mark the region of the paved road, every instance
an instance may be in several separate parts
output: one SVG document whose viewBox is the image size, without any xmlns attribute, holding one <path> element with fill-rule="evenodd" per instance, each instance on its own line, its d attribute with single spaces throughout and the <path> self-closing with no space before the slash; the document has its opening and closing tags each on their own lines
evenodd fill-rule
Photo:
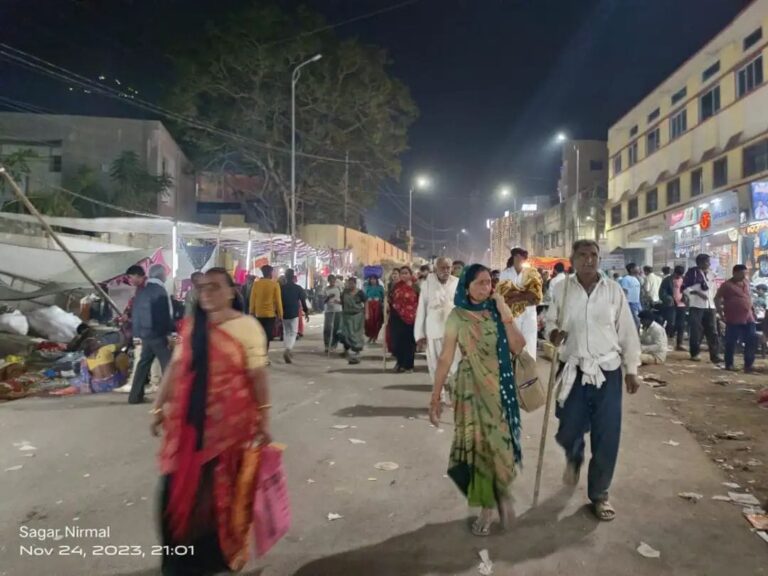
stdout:
<svg viewBox="0 0 768 576">
<path fill-rule="evenodd" d="M 379 348 L 367 351 L 362 365 L 350 366 L 338 358 L 327 359 L 320 351 L 317 320 L 313 320 L 310 336 L 299 344 L 295 365 L 282 365 L 279 342 L 273 352 L 272 381 L 275 438 L 288 444 L 286 459 L 294 516 L 292 533 L 264 559 L 254 563 L 250 573 L 266 576 L 412 576 L 477 574 L 478 550 L 488 548 L 497 575 L 605 575 L 746 576 L 768 574 L 768 546 L 748 530 L 738 507 L 710 500 L 712 495 L 725 493 L 724 478 L 685 429 L 679 426 L 646 386 L 635 397 L 625 399 L 624 438 L 612 497 L 619 515 L 613 524 L 598 524 L 584 508 L 585 486 L 570 494 L 561 489 L 562 455 L 552 441 L 548 446 L 541 505 L 530 509 L 542 413 L 524 417 L 524 469 L 514 487 L 518 520 L 512 531 L 481 540 L 468 534 L 466 505 L 445 474 L 452 427 L 436 430 L 425 421 L 429 387 L 425 372 L 408 375 L 383 374 Z M 146 407 L 129 406 L 121 395 L 59 399 L 29 399 L 0 405 L 0 576 L 154 575 L 159 561 L 148 554 L 157 541 L 154 520 L 156 442 L 148 435 Z M 140 546 L 146 557 L 21 557 L 20 546 L 53 547 L 78 544 L 89 551 L 94 543 Z M 19 537 L 21 527 L 59 529 L 72 525 L 90 528 L 110 528 L 109 540 L 37 542 Z M 641 541 L 662 552 L 659 559 L 645 559 L 635 551 Z M 702 502 L 693 505 L 676 497 L 682 490 L 705 494 Z M 396 461 L 401 467 L 392 473 L 374 469 L 375 462 Z M 340 513 L 344 519 L 328 522 L 327 513 Z M 19 450 L 21 442 L 29 442 L 36 450 Z M 344 431 L 331 428 L 338 423 L 352 426 Z M 351 444 L 350 438 L 365 440 L 366 444 Z M 670 439 L 680 443 L 675 447 L 663 444 Z"/>
</svg>

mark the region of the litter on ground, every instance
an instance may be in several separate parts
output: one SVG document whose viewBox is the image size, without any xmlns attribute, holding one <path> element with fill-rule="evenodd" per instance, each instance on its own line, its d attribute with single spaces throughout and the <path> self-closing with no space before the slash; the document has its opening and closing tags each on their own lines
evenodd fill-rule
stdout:
<svg viewBox="0 0 768 576">
<path fill-rule="evenodd" d="M 662 443 L 669 446 L 675 447 L 679 446 L 679 442 L 677 442 L 672 440 L 668 440 Z"/>
<path fill-rule="evenodd" d="M 493 574 L 493 562 L 491 561 L 489 553 L 487 549 L 484 549 L 479 552 L 479 554 L 481 561 L 478 567 L 478 572 L 483 576 L 489 576 Z"/>
<path fill-rule="evenodd" d="M 343 516 L 339 514 L 335 513 L 328 513 L 327 517 L 328 521 L 333 521 L 341 519 L 343 519 Z"/>
<path fill-rule="evenodd" d="M 23 468 L 23 465 L 17 465 L 13 466 L 6 468 L 5 469 L 6 472 L 19 470 Z"/>
<path fill-rule="evenodd" d="M 338 425 L 333 425 L 332 428 L 338 430 L 342 430 L 350 428 L 350 425 L 342 424 L 336 424 Z"/>
<path fill-rule="evenodd" d="M 687 500 L 691 502 L 696 503 L 703 498 L 703 495 L 698 493 L 692 492 L 682 492 L 678 493 L 678 497 Z"/>
<path fill-rule="evenodd" d="M 660 558 L 661 554 L 660 551 L 656 550 L 644 542 L 641 542 L 636 551 L 641 555 L 647 558 Z"/>
<path fill-rule="evenodd" d="M 716 495 L 711 497 L 711 499 L 715 501 L 730 502 L 731 502 L 731 498 L 729 496 L 721 495 Z"/>
<path fill-rule="evenodd" d="M 374 468 L 385 471 L 393 471 L 399 469 L 399 464 L 392 462 L 379 462 L 374 465 Z"/>
<path fill-rule="evenodd" d="M 740 487 L 740 485 L 736 483 L 732 482 L 723 482 L 722 485 L 728 488 L 735 489 L 739 489 Z"/>
<path fill-rule="evenodd" d="M 351 443 L 356 445 L 365 444 L 366 444 L 366 441 L 359 439 L 354 438 L 350 438 L 349 441 Z"/>
<path fill-rule="evenodd" d="M 731 501 L 738 504 L 746 506 L 759 506 L 760 502 L 753 494 L 743 493 L 729 492 L 728 495 Z"/>
</svg>

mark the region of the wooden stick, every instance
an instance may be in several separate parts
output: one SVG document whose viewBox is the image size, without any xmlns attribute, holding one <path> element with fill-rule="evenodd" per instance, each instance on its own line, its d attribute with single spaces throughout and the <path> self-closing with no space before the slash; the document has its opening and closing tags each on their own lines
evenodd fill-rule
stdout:
<svg viewBox="0 0 768 576">
<path fill-rule="evenodd" d="M 552 398 L 554 391 L 554 387 L 557 376 L 559 364 L 559 347 L 552 346 L 553 350 L 552 355 L 552 360 L 548 384 L 547 395 L 542 428 L 535 483 L 533 501 L 533 507 L 537 506 L 539 497 L 545 450 L 548 431 L 548 426 L 551 412 Z"/>
<path fill-rule="evenodd" d="M 2 174 L 10 185 L 13 191 L 19 200 L 31 214 L 35 216 L 46 231 L 67 256 L 71 259 L 75 266 L 82 274 L 85 278 L 108 304 L 120 315 L 122 311 L 101 286 L 92 279 L 77 259 L 44 219 L 44 218 L 19 187 L 4 166 L 0 166 L 0 174 Z"/>
</svg>

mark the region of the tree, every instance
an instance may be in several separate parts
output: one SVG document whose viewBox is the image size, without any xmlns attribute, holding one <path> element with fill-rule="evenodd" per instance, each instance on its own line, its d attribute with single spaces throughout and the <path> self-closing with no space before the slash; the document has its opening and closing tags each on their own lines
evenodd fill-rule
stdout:
<svg viewBox="0 0 768 576">
<path fill-rule="evenodd" d="M 37 153 L 31 149 L 20 149 L 1 158 L 1 163 L 20 188 L 24 189 L 24 182 L 26 178 L 32 171 L 28 163 L 38 157 Z M 10 185 L 4 177 L 0 177 L 0 199 L 6 204 L 11 204 L 17 202 Z"/>
<path fill-rule="evenodd" d="M 132 210 L 148 212 L 156 212 L 158 197 L 173 186 L 173 179 L 166 174 L 156 176 L 149 174 L 134 151 L 125 151 L 112 162 L 110 169 L 110 177 L 118 187 L 118 195 L 108 195 L 106 201 Z"/>
<path fill-rule="evenodd" d="M 339 40 L 330 31 L 307 35 L 305 31 L 321 28 L 323 21 L 305 8 L 290 14 L 274 4 L 250 5 L 211 24 L 204 34 L 195 36 L 193 44 L 176 50 L 175 61 L 178 80 L 168 94 L 168 105 L 176 111 L 240 136 L 240 140 L 179 123 L 176 132 L 200 169 L 217 171 L 232 170 L 261 177 L 265 183 L 260 197 L 250 205 L 260 213 L 260 221 L 268 230 L 285 231 L 289 229 L 291 116 L 291 73 L 296 66 L 320 52 L 322 59 L 303 68 L 296 92 L 297 149 L 302 154 L 342 159 L 348 151 L 351 159 L 348 224 L 359 221 L 358 215 L 375 203 L 377 188 L 384 179 L 400 178 L 400 156 L 407 148 L 407 132 L 418 112 L 406 86 L 388 73 L 389 58 L 381 48 L 363 45 L 355 40 Z M 301 155 L 297 160 L 297 210 L 309 222 L 342 223 L 344 163 Z"/>
</svg>

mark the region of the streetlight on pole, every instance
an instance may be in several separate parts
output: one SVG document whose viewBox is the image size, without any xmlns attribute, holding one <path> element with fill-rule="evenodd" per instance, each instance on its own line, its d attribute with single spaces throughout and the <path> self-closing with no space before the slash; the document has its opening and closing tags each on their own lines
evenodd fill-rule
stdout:
<svg viewBox="0 0 768 576">
<path fill-rule="evenodd" d="M 574 205 L 575 219 L 575 231 L 573 240 L 577 240 L 580 233 L 580 218 L 579 207 L 580 185 L 580 151 L 578 145 L 572 142 L 571 145 L 576 155 L 576 185 Z M 569 137 L 563 132 L 559 132 L 556 136 L 556 142 L 563 144 L 569 142 Z"/>
<path fill-rule="evenodd" d="M 460 254 L 460 237 L 462 234 L 464 235 L 468 234 L 467 230 L 463 228 L 456 232 L 456 255 L 457 259 L 459 258 Z"/>
<path fill-rule="evenodd" d="M 408 240 L 408 260 L 410 264 L 412 262 L 413 234 L 412 221 L 413 211 L 413 197 L 414 189 L 419 190 L 427 189 L 431 186 L 431 182 L 430 178 L 424 175 L 420 175 L 415 178 L 409 190 L 409 217 Z"/>
<path fill-rule="evenodd" d="M 292 74 L 291 91 L 291 197 L 290 208 L 291 230 L 291 266 L 295 268 L 296 262 L 296 158 L 296 127 L 295 100 L 296 85 L 300 77 L 300 72 L 303 67 L 322 58 L 322 54 L 317 54 L 295 67 Z"/>
<path fill-rule="evenodd" d="M 498 192 L 499 196 L 503 198 L 507 198 L 512 197 L 513 201 L 513 212 L 517 212 L 517 195 L 514 190 L 512 186 L 506 184 L 499 186 Z"/>
</svg>

